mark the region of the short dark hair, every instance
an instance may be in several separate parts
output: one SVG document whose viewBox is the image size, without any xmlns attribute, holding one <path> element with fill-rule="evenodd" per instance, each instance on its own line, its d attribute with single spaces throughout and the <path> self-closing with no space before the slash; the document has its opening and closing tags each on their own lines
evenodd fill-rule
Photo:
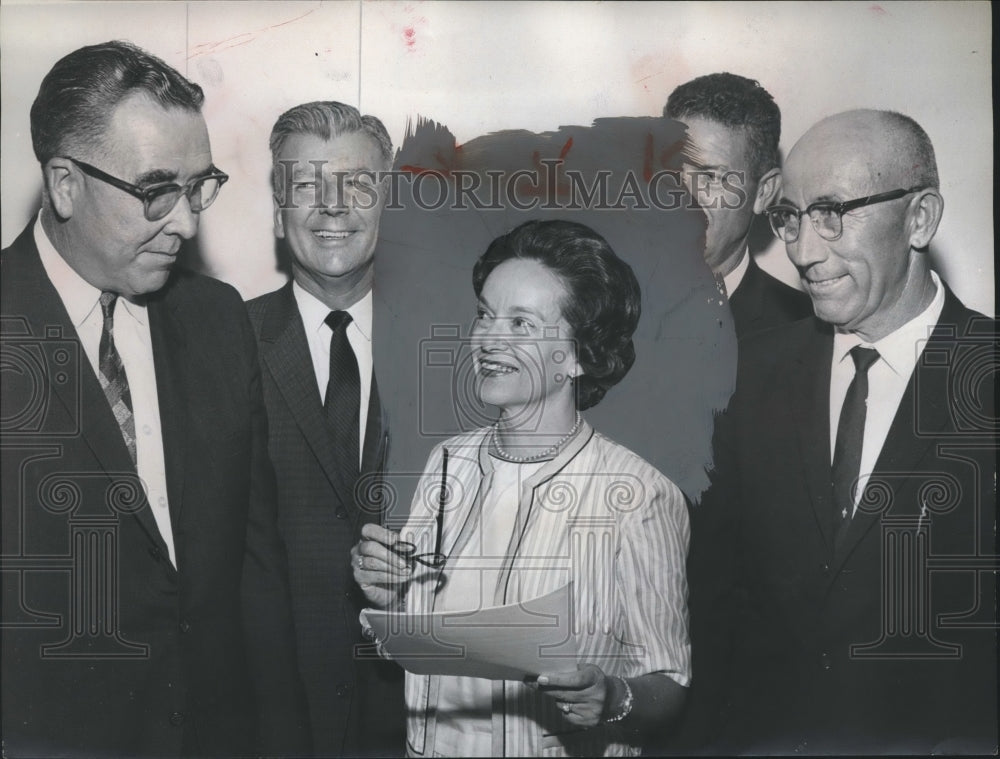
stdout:
<svg viewBox="0 0 1000 759">
<path fill-rule="evenodd" d="M 178 108 L 199 113 L 204 100 L 203 90 L 160 59 L 125 41 L 113 41 L 105 43 L 82 47 L 59 60 L 43 79 L 30 111 L 31 137 L 36 157 L 43 166 L 53 157 L 70 151 L 77 152 L 82 148 L 101 144 L 113 109 L 125 98 L 135 92 L 143 92 L 165 108 Z"/>
<path fill-rule="evenodd" d="M 327 141 L 343 134 L 359 132 L 365 133 L 376 142 L 387 169 L 392 163 L 392 143 L 387 131 L 381 120 L 371 115 L 362 115 L 355 107 L 335 101 L 315 101 L 298 105 L 284 112 L 277 120 L 272 129 L 269 142 L 273 162 L 277 161 L 277 156 L 288 137 L 297 134 L 306 134 L 315 136 Z"/>
<path fill-rule="evenodd" d="M 537 261 L 558 275 L 569 295 L 560 304 L 563 316 L 570 325 L 576 345 L 577 359 L 583 372 L 575 381 L 576 407 L 581 410 L 594 406 L 604 397 L 605 393 L 626 375 L 634 362 L 635 352 L 632 337 L 639 320 L 641 309 L 641 296 L 639 284 L 630 266 L 617 256 L 603 237 L 583 224 L 562 220 L 536 220 L 526 222 L 494 240 L 475 264 L 473 272 L 473 287 L 478 298 L 489 274 L 504 261 L 515 258 Z"/>
<path fill-rule="evenodd" d="M 780 109 L 771 96 L 757 81 L 727 72 L 722 72 L 696 78 L 677 87 L 670 95 L 664 109 L 664 116 L 683 121 L 684 117 L 698 116 L 744 132 L 747 138 L 750 153 L 748 157 L 755 181 L 771 169 L 778 166 L 778 147 L 781 131 Z"/>
</svg>

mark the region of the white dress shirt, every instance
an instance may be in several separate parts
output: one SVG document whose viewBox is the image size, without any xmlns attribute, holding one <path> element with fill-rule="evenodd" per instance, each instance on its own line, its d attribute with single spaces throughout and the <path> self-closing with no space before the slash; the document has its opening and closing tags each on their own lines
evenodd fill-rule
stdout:
<svg viewBox="0 0 1000 759">
<path fill-rule="evenodd" d="M 849 351 L 857 345 L 876 349 L 880 355 L 867 372 L 869 388 L 858 486 L 855 493 L 854 513 L 879 456 L 907 385 L 921 355 L 931 332 L 939 320 L 944 304 L 944 290 L 937 275 L 930 272 L 936 288 L 935 297 L 925 310 L 895 331 L 874 343 L 867 343 L 854 333 L 835 333 L 833 348 L 830 395 L 830 448 L 832 461 L 841 411 L 849 386 L 855 375 L 855 366 Z"/>
<path fill-rule="evenodd" d="M 347 328 L 347 337 L 357 359 L 360 378 L 359 467 L 363 458 L 364 445 L 373 371 L 372 335 L 373 315 L 373 297 L 370 289 L 366 296 L 345 310 L 353 317 Z M 330 348 L 332 330 L 325 321 L 331 309 L 293 281 L 293 292 L 303 323 L 312 361 L 321 403 L 324 399 L 329 377 Z"/>
<path fill-rule="evenodd" d="M 740 261 L 729 274 L 725 275 L 723 279 L 726 291 L 730 297 L 737 289 L 749 268 L 750 258 L 748 246 L 744 251 Z"/>
<path fill-rule="evenodd" d="M 167 547 L 171 563 L 177 566 L 168 503 L 164 452 L 152 344 L 146 307 L 119 296 L 114 312 L 113 338 L 125 370 L 132 402 L 136 439 L 137 473 L 142 484 L 158 529 Z M 43 266 L 65 307 L 95 374 L 99 379 L 100 365 L 99 349 L 104 317 L 99 302 L 101 291 L 84 280 L 58 253 L 44 231 L 39 218 L 34 227 L 34 238 Z"/>
</svg>

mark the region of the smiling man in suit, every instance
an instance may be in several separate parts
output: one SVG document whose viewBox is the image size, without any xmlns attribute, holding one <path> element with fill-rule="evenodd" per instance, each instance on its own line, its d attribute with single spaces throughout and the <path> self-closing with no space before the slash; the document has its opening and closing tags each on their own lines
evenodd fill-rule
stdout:
<svg viewBox="0 0 1000 759">
<path fill-rule="evenodd" d="M 778 753 L 996 753 L 997 743 L 996 492 L 997 419 L 994 398 L 997 358 L 996 323 L 966 308 L 928 264 L 928 248 L 944 211 L 933 147 L 922 127 L 898 113 L 866 110 L 837 114 L 818 123 L 799 140 L 786 161 L 782 197 L 766 213 L 814 304 L 816 316 L 743 341 L 735 396 L 717 429 L 713 485 L 693 515 L 691 607 L 695 664 L 721 700 L 715 752 Z"/>
<path fill-rule="evenodd" d="M 692 198 L 703 209 L 707 221 L 704 257 L 728 297 L 738 338 L 812 314 L 807 295 L 783 283 L 761 269 L 750 252 L 749 241 L 754 219 L 776 198 L 780 185 L 778 154 L 781 124 L 780 110 L 769 93 L 755 81 L 726 72 L 702 76 L 678 86 L 669 96 L 663 115 L 684 123 L 687 129 L 684 174 Z"/>
<path fill-rule="evenodd" d="M 288 546 L 291 583 L 301 666 L 311 712 L 315 752 L 320 756 L 399 754 L 403 748 L 402 679 L 393 663 L 356 657 L 355 646 L 363 643 L 358 614 L 364 603 L 350 569 L 350 552 L 363 523 L 381 518 L 370 496 L 386 456 L 388 429 L 379 400 L 372 357 L 374 255 L 385 197 L 379 175 L 392 165 L 392 143 L 381 121 L 339 102 L 321 101 L 295 106 L 277 118 L 270 139 L 274 170 L 274 229 L 290 255 L 292 280 L 281 289 L 250 301 L 248 307 L 259 345 L 270 431 L 269 448 L 278 477 L 280 529 Z"/>
<path fill-rule="evenodd" d="M 285 555 L 276 524 L 276 491 L 266 452 L 266 420 L 252 330 L 236 291 L 216 281 L 174 269 L 179 247 L 197 232 L 200 213 L 210 205 L 227 177 L 213 165 L 200 88 L 158 59 L 127 43 L 113 42 L 79 49 L 60 60 L 45 77 L 31 111 L 31 138 L 45 181 L 41 213 L 2 255 L 3 369 L 3 740 L 5 756 L 58 756 L 295 754 L 309 750 L 308 718 L 297 672 Z"/>
</svg>

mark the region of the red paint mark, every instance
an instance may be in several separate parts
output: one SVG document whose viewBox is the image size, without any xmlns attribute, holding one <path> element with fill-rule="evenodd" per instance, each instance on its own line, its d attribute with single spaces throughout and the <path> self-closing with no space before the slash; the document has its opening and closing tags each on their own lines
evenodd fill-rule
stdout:
<svg viewBox="0 0 1000 759">
<path fill-rule="evenodd" d="M 186 57 L 190 60 L 198 56 L 222 51 L 247 44 L 256 40 L 258 35 L 268 31 L 300 20 L 314 13 L 317 9 L 312 9 L 298 16 L 276 24 L 269 25 L 253 31 L 238 34 L 220 41 L 200 44 L 195 46 Z"/>
<path fill-rule="evenodd" d="M 869 10 L 876 14 L 881 15 L 889 15 L 888 11 L 879 5 L 873 5 L 869 7 Z"/>
<path fill-rule="evenodd" d="M 406 44 L 408 48 L 413 49 L 416 43 L 415 35 L 416 35 L 415 29 L 411 26 L 412 27 L 406 27 L 403 31 L 403 36 Z"/>
<path fill-rule="evenodd" d="M 445 157 L 440 150 L 435 152 L 434 157 L 435 161 L 443 168 L 429 168 L 408 164 L 400 167 L 400 171 L 415 175 L 434 174 L 444 178 L 448 178 L 452 176 L 452 172 L 457 168 L 457 165 Z M 454 153 L 458 153 L 462 151 L 462 146 L 456 143 L 454 146 Z"/>
<path fill-rule="evenodd" d="M 650 74 L 649 74 L 636 80 L 635 83 L 638 84 L 644 82 L 652 77 L 657 76 L 664 72 L 661 70 Z"/>
<path fill-rule="evenodd" d="M 644 146 L 643 169 L 643 174 L 644 178 L 647 183 L 651 180 L 654 174 L 655 154 L 654 136 L 649 132 L 646 137 Z M 684 139 L 674 141 L 661 152 L 659 160 L 659 168 L 665 169 L 669 169 L 672 160 L 677 153 L 681 151 L 684 145 Z"/>
</svg>

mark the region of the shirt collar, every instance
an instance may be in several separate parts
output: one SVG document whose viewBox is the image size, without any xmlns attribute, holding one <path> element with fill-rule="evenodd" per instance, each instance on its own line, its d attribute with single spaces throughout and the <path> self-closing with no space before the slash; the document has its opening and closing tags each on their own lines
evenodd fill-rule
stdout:
<svg viewBox="0 0 1000 759">
<path fill-rule="evenodd" d="M 873 343 L 866 343 L 857 334 L 836 332 L 834 338 L 834 365 L 846 359 L 851 349 L 859 344 L 875 348 L 892 371 L 899 376 L 909 376 L 914 370 L 922 348 L 939 319 L 944 305 L 944 289 L 937 274 L 931 270 L 931 277 L 935 287 L 935 294 L 931 302 L 925 310 L 890 334 Z"/>
<path fill-rule="evenodd" d="M 743 252 L 740 261 L 732 271 L 723 277 L 723 280 L 727 293 L 731 296 L 740 284 L 748 269 L 750 261 L 749 248 L 747 247 Z"/>
<path fill-rule="evenodd" d="M 101 291 L 89 283 L 74 270 L 55 248 L 44 229 L 39 215 L 33 229 L 34 239 L 44 270 L 55 288 L 66 309 L 74 328 L 79 329 L 84 322 L 90 318 L 95 308 L 98 308 Z M 123 297 L 118 301 L 124 303 L 126 311 L 139 323 L 146 324 L 146 309 L 144 305 L 138 304 Z"/>
<path fill-rule="evenodd" d="M 331 310 L 327 305 L 293 281 L 292 288 L 300 314 L 307 332 L 317 332 L 325 326 L 325 321 Z M 373 296 L 370 289 L 360 300 L 345 309 L 351 316 L 354 323 L 365 340 L 371 341 L 373 317 Z"/>
</svg>

